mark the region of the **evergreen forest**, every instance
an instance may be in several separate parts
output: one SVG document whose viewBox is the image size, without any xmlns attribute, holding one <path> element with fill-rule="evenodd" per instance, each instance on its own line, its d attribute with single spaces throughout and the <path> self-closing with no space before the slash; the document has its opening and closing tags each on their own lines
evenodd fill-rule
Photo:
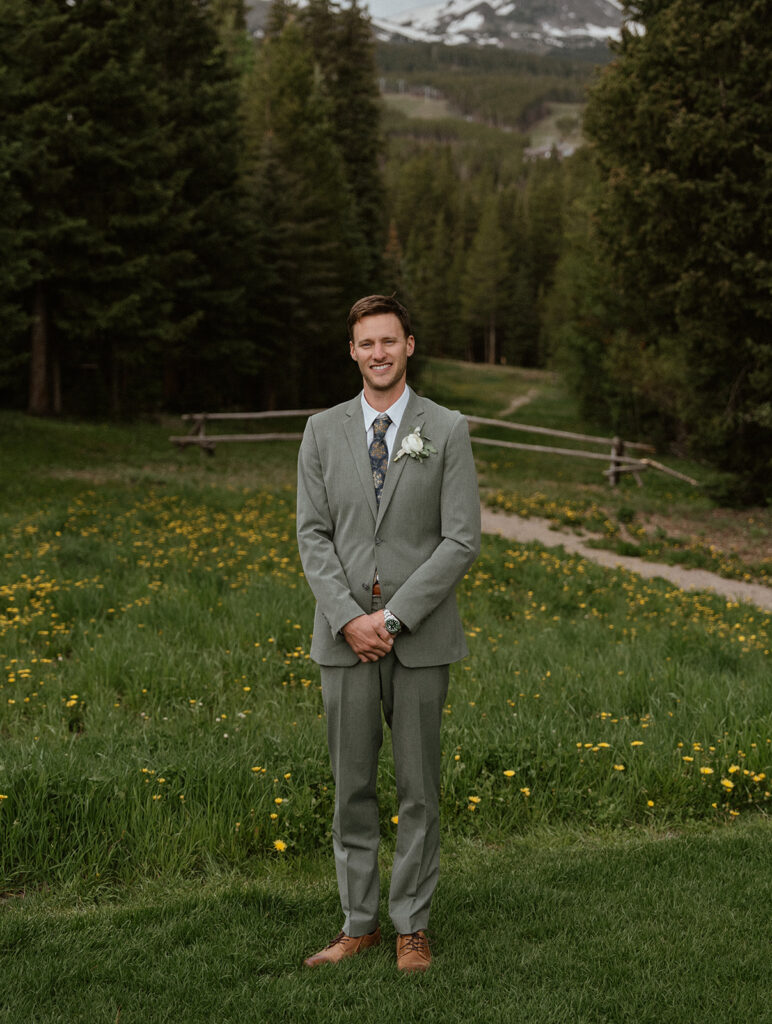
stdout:
<svg viewBox="0 0 772 1024">
<path fill-rule="evenodd" d="M 396 292 L 412 311 L 419 352 L 467 360 L 558 368 L 567 374 L 589 417 L 611 429 L 700 457 L 731 474 L 726 499 L 760 503 L 772 497 L 772 31 L 763 0 L 630 0 L 627 27 L 601 66 L 579 57 L 374 42 L 367 14 L 356 2 L 275 0 L 260 40 L 247 35 L 244 0 L 0 0 L 0 402 L 35 414 L 125 417 L 150 412 L 322 406 L 348 397 L 357 382 L 346 352 L 345 315 L 353 300 L 372 291 Z M 585 146 L 541 157 L 529 152 L 529 133 L 557 103 L 583 105 Z M 410 116 L 398 98 L 419 96 L 436 103 L 433 117 Z"/>
</svg>

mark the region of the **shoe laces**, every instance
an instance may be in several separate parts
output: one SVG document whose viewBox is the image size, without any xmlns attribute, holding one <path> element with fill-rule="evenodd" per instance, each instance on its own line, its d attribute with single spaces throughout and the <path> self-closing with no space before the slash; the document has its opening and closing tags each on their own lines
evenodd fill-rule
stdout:
<svg viewBox="0 0 772 1024">
<path fill-rule="evenodd" d="M 400 952 L 415 952 L 422 953 L 426 950 L 427 940 L 425 935 L 422 931 L 417 931 L 403 937 L 404 941 Z"/>
<path fill-rule="evenodd" d="M 325 949 L 330 949 L 334 947 L 341 942 L 347 938 L 347 937 L 344 931 L 341 931 L 332 941 L 328 943 Z"/>
</svg>

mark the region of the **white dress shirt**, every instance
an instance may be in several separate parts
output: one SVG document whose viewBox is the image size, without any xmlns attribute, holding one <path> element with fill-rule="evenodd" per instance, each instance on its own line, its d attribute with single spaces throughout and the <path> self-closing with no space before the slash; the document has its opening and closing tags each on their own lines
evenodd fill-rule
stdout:
<svg viewBox="0 0 772 1024">
<path fill-rule="evenodd" d="M 385 438 L 389 459 L 391 461 L 392 452 L 403 414 L 408 403 L 410 395 L 410 388 L 406 385 L 399 399 L 389 408 L 384 413 L 390 417 L 391 422 L 385 434 Z M 372 408 L 367 401 L 362 390 L 361 397 L 361 402 L 367 436 L 367 442 L 368 450 L 373 438 L 373 424 L 376 419 L 383 414 Z"/>
</svg>

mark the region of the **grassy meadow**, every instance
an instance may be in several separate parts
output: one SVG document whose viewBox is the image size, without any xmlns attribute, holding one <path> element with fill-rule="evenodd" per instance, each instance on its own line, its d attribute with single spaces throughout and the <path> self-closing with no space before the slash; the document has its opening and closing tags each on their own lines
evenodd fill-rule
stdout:
<svg viewBox="0 0 772 1024">
<path fill-rule="evenodd" d="M 213 456 L 171 448 L 175 420 L 123 426 L 41 421 L 5 412 L 0 470 L 4 499 L 0 512 L 0 949 L 13 955 L 0 1013 L 8 1021 L 341 1019 L 383 1005 L 386 1019 L 486 1020 L 501 1010 L 510 1021 L 696 1020 L 696 1006 L 716 1021 L 758 1018 L 763 1001 L 769 896 L 772 616 L 753 608 L 597 566 L 562 552 L 490 537 L 459 592 L 472 655 L 453 669 L 444 725 L 442 812 L 445 866 L 435 912 L 437 966 L 425 979 L 395 979 L 392 942 L 336 972 L 298 975 L 301 957 L 331 938 L 339 920 L 329 844 L 333 801 L 318 670 L 308 656 L 313 603 L 302 576 L 294 540 L 294 442 L 223 447 Z M 641 493 L 630 480 L 610 499 L 597 464 L 477 448 L 481 480 L 492 503 L 564 510 L 593 501 L 613 521 L 609 500 L 646 514 L 708 512 L 707 499 L 676 480 L 649 476 Z M 498 416 L 513 397 L 538 385 L 540 396 L 510 417 L 519 421 L 580 426 L 557 382 L 548 375 L 430 362 L 422 385 L 429 395 L 481 415 Z M 383 857 L 387 868 L 396 834 L 393 774 L 387 739 L 381 766 Z M 744 936 L 742 957 L 716 956 L 737 935 Z M 446 1006 L 448 984 L 460 997 Z"/>
</svg>

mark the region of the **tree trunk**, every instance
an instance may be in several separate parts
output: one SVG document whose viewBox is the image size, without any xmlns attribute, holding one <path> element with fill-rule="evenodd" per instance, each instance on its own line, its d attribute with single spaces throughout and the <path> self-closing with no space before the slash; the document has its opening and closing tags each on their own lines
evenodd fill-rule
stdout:
<svg viewBox="0 0 772 1024">
<path fill-rule="evenodd" d="M 58 339 L 54 331 L 54 337 L 49 339 L 50 343 L 49 347 L 50 363 L 51 390 L 52 412 L 57 416 L 61 416 L 63 409 L 61 373 L 61 363 Z"/>
<path fill-rule="evenodd" d="M 495 318 L 493 314 L 491 315 L 486 336 L 486 353 L 485 358 L 487 363 L 491 364 L 495 364 L 496 360 L 496 333 Z"/>
<path fill-rule="evenodd" d="M 118 357 L 117 347 L 114 341 L 110 339 L 109 346 L 109 375 L 110 412 L 113 418 L 119 418 L 121 414 L 121 388 L 120 371 L 121 369 Z"/>
<path fill-rule="evenodd" d="M 33 318 L 31 333 L 29 384 L 29 397 L 28 412 L 34 415 L 46 415 L 51 411 L 48 374 L 49 364 L 49 339 L 45 292 L 43 282 L 38 281 L 35 288 Z"/>
</svg>

